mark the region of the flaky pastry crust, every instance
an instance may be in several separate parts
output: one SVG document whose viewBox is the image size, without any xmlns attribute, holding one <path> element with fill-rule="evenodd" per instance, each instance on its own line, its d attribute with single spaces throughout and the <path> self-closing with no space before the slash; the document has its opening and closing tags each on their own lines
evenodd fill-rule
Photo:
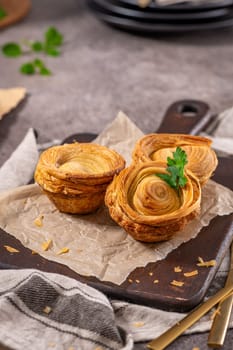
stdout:
<svg viewBox="0 0 233 350">
<path fill-rule="evenodd" d="M 118 174 L 125 166 L 125 161 L 121 155 L 114 151 L 106 147 L 92 143 L 77 143 L 67 144 L 60 146 L 55 146 L 48 149 L 42 153 L 38 162 L 35 172 L 35 181 L 40 185 L 43 190 L 60 211 L 74 214 L 77 213 L 81 214 L 93 212 L 104 203 L 104 199 L 106 188 L 113 178 L 115 174 Z"/>
<path fill-rule="evenodd" d="M 209 179 L 216 168 L 218 163 L 217 157 L 215 153 L 211 148 L 212 141 L 205 137 L 182 134 L 149 134 L 143 137 L 137 142 L 133 151 L 133 161 L 138 162 L 145 162 L 153 160 L 156 161 L 166 161 L 168 157 L 172 157 L 172 154 L 179 145 L 187 154 L 188 162 L 186 168 L 192 171 L 198 178 L 201 184 L 204 185 Z"/>
<path fill-rule="evenodd" d="M 201 187 L 199 182 L 195 175 L 187 169 L 185 175 L 188 183 L 177 191 L 169 186 L 165 181 L 159 178 L 156 174 L 166 173 L 166 162 L 158 162 L 152 161 L 143 163 L 135 163 L 121 171 L 119 175 L 115 176 L 112 182 L 108 187 L 105 197 L 105 203 L 113 220 L 126 230 L 134 239 L 145 242 L 157 242 L 170 239 L 174 234 L 182 229 L 188 222 L 196 217 L 200 213 L 201 191 Z"/>
</svg>

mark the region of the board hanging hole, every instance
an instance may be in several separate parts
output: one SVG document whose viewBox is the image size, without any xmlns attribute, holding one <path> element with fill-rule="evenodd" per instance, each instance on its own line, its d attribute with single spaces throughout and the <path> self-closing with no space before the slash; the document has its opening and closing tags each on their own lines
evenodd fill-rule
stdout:
<svg viewBox="0 0 233 350">
<path fill-rule="evenodd" d="M 196 106 L 192 105 L 184 104 L 186 105 L 182 105 L 180 111 L 180 115 L 181 113 L 183 117 L 187 117 L 191 118 L 196 117 L 198 113 L 198 108 L 197 110 Z"/>
</svg>

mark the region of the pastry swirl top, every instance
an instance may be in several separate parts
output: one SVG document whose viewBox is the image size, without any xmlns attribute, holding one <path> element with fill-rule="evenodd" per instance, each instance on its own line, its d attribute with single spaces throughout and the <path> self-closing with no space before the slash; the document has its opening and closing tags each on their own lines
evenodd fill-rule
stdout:
<svg viewBox="0 0 233 350">
<path fill-rule="evenodd" d="M 41 185 L 46 190 L 50 192 L 60 193 L 60 192 L 73 194 L 77 194 L 86 191 L 94 192 L 100 190 L 100 186 L 106 187 L 106 184 L 110 182 L 115 174 L 124 168 L 125 164 L 123 157 L 116 152 L 106 147 L 92 143 L 73 143 L 60 146 L 55 146 L 48 149 L 41 154 L 35 173 L 35 181 Z"/>
<path fill-rule="evenodd" d="M 199 213 L 201 197 L 201 188 L 198 180 L 188 169 L 185 174 L 187 179 L 186 185 L 177 191 L 171 187 L 163 180 L 155 174 L 166 173 L 166 163 L 152 161 L 143 163 L 133 164 L 119 173 L 109 186 L 106 193 L 105 202 L 109 209 L 111 217 L 121 226 L 136 239 L 147 242 L 154 242 L 169 239 L 173 234 L 181 229 L 188 221 L 192 219 Z"/>
<path fill-rule="evenodd" d="M 205 137 L 180 134 L 149 134 L 140 139 L 135 146 L 133 153 L 133 160 L 136 162 L 146 162 L 151 160 L 158 161 L 166 161 L 168 157 L 172 157 L 172 153 L 175 151 L 176 147 L 180 147 L 187 153 L 188 163 L 185 167 L 192 171 L 198 178 L 202 186 L 210 178 L 218 163 L 215 152 L 211 148 L 211 140 Z"/>
</svg>

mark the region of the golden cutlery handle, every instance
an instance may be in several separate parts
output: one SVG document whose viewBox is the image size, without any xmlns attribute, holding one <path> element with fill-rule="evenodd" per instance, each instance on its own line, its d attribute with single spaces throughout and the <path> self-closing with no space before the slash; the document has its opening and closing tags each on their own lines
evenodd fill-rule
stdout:
<svg viewBox="0 0 233 350">
<path fill-rule="evenodd" d="M 152 350 L 163 350 L 167 346 L 192 325 L 198 320 L 222 299 L 230 294 L 233 290 L 233 285 L 229 285 L 231 286 L 226 286 L 219 291 L 213 296 L 203 303 L 197 307 L 186 316 L 182 320 L 175 324 L 175 325 L 160 336 L 147 344 L 147 347 Z"/>
<path fill-rule="evenodd" d="M 219 313 L 216 313 L 211 328 L 208 339 L 208 345 L 211 347 L 221 347 L 224 343 L 225 338 L 230 318 L 233 304 L 233 295 L 230 295 L 229 297 L 219 303 L 218 310 L 219 308 Z M 233 244 L 231 247 L 231 264 L 227 279 L 225 286 L 233 285 Z"/>
<path fill-rule="evenodd" d="M 224 343 L 225 338 L 230 318 L 233 302 L 233 296 L 231 295 L 225 300 L 219 304 L 220 312 L 220 313 L 215 316 L 208 339 L 208 346 L 213 347 L 221 347 Z"/>
</svg>

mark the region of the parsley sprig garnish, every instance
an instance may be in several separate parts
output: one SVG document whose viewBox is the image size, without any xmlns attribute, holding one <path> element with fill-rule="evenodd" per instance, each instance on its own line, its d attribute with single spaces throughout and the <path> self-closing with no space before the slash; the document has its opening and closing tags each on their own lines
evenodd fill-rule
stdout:
<svg viewBox="0 0 233 350">
<path fill-rule="evenodd" d="M 167 166 L 166 171 L 167 169 L 168 174 L 157 174 L 155 175 L 162 179 L 166 182 L 173 188 L 177 189 L 178 191 L 180 187 L 182 187 L 186 186 L 187 180 L 184 174 L 184 168 L 187 163 L 188 163 L 187 158 L 187 156 L 184 150 L 183 150 L 179 147 L 177 147 L 175 152 L 173 152 L 173 159 L 169 157 L 167 157 Z"/>
<path fill-rule="evenodd" d="M 19 57 L 25 54 L 36 53 L 42 53 L 51 56 L 55 57 L 61 55 L 60 47 L 63 43 L 63 35 L 54 27 L 49 27 L 44 34 L 44 41 L 26 41 L 25 40 L 23 44 L 19 44 L 15 42 L 10 42 L 3 45 L 2 49 L 2 53 L 7 57 L 14 58 Z M 51 75 L 51 71 L 46 67 L 45 63 L 40 59 L 36 58 L 31 61 L 22 64 L 20 68 L 20 72 L 24 74 L 31 75 L 38 73 L 41 75 Z"/>
</svg>

